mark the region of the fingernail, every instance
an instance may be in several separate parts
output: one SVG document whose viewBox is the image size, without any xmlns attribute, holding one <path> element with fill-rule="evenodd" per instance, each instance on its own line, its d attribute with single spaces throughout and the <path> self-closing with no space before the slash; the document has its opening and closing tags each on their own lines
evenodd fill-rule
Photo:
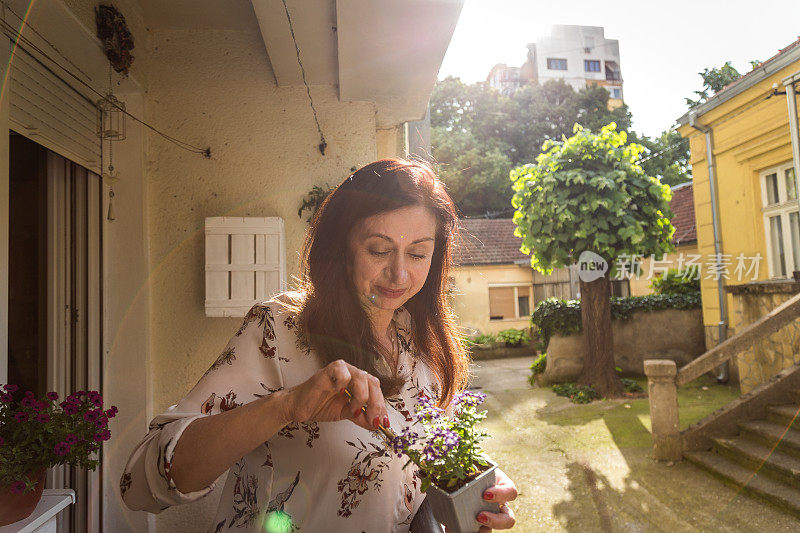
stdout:
<svg viewBox="0 0 800 533">
<path fill-rule="evenodd" d="M 380 420 L 378 416 L 375 416 L 372 423 L 374 428 L 377 429 L 379 426 Z"/>
<path fill-rule="evenodd" d="M 487 516 L 482 513 L 478 515 L 477 520 L 482 523 L 486 524 L 488 520 Z"/>
<path fill-rule="evenodd" d="M 389 420 L 387 416 L 384 416 L 383 419 L 383 425 L 388 428 L 390 425 L 390 424 Z"/>
<path fill-rule="evenodd" d="M 492 492 L 488 491 L 484 493 L 484 499 L 488 500 L 492 500 L 494 496 Z"/>
</svg>

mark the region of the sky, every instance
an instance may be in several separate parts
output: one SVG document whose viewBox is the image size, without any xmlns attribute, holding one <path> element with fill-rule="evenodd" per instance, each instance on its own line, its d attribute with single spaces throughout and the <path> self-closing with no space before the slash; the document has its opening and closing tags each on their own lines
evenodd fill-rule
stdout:
<svg viewBox="0 0 800 533">
<path fill-rule="evenodd" d="M 669 128 L 686 112 L 685 98 L 694 96 L 693 91 L 702 88 L 702 78 L 697 74 L 707 67 L 720 66 L 729 59 L 741 74 L 750 70 L 749 60 L 766 60 L 800 36 L 800 0 L 637 0 L 592 1 L 572 0 L 559 2 L 538 0 L 466 0 L 455 31 L 439 72 L 440 79 L 452 74 L 469 83 L 485 80 L 490 69 L 498 62 L 520 67 L 526 58 L 526 44 L 549 34 L 552 24 L 569 24 L 605 27 L 605 38 L 619 40 L 621 68 L 625 100 L 633 116 L 633 129 L 652 137 Z"/>
</svg>

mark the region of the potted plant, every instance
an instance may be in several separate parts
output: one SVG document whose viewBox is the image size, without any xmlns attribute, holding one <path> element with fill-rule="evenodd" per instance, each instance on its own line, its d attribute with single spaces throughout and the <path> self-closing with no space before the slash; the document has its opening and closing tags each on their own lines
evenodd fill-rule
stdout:
<svg viewBox="0 0 800 533">
<path fill-rule="evenodd" d="M 108 420 L 116 415 L 118 409 L 114 406 L 104 412 L 102 396 L 96 391 L 80 391 L 70 395 L 58 404 L 59 396 L 56 392 L 48 392 L 38 400 L 30 390 L 20 395 L 18 385 L 6 384 L 0 390 L 0 527 L 26 518 L 33 512 L 42 494 L 46 470 L 53 466 L 66 464 L 94 470 L 99 460 L 90 458 L 111 435 L 108 427 Z"/>
<path fill-rule="evenodd" d="M 483 492 L 495 484 L 494 470 L 498 467 L 480 448 L 479 444 L 488 434 L 475 428 L 476 423 L 486 417 L 486 411 L 477 412 L 475 408 L 485 400 L 486 395 L 478 392 L 463 392 L 455 395 L 453 416 L 449 417 L 428 398 L 424 396 L 415 408 L 414 422 L 389 441 L 393 450 L 399 456 L 406 455 L 409 459 L 405 466 L 413 462 L 418 466 L 421 488 L 430 504 L 435 517 L 454 533 L 476 533 L 480 526 L 475 517 L 481 511 L 498 511 L 496 506 L 482 498 Z"/>
</svg>

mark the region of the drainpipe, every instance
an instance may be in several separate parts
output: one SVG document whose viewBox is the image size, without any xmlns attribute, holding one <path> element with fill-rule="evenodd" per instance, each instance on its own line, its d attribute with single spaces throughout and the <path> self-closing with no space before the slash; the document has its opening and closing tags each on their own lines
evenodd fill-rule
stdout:
<svg viewBox="0 0 800 533">
<path fill-rule="evenodd" d="M 799 72 L 782 80 L 783 85 L 785 86 L 788 106 L 789 123 L 791 136 L 791 142 L 793 158 L 793 164 L 796 183 L 800 188 L 800 129 L 798 126 L 798 116 L 796 98 L 797 93 L 794 84 L 800 80 L 800 72 Z"/>
<path fill-rule="evenodd" d="M 690 112 L 689 117 L 689 125 L 705 135 L 706 145 L 706 155 L 709 179 L 712 215 L 712 221 L 714 240 L 714 246 L 716 257 L 720 257 L 722 253 L 722 247 L 719 220 L 715 160 L 713 149 L 713 139 L 712 128 L 701 124 L 697 122 L 696 112 Z M 717 281 L 720 316 L 718 325 L 719 343 L 727 339 L 727 302 L 724 287 L 724 277 L 720 275 Z M 716 377 L 718 381 L 724 383 L 729 380 L 729 365 L 727 361 L 719 367 L 719 372 Z"/>
</svg>

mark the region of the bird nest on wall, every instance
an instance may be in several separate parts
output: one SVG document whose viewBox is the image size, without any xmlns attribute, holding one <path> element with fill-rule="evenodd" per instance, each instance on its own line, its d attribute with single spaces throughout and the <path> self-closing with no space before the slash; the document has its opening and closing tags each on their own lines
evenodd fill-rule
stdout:
<svg viewBox="0 0 800 533">
<path fill-rule="evenodd" d="M 115 7 L 107 5 L 98 5 L 95 10 L 96 16 L 97 36 L 103 44 L 106 55 L 115 71 L 127 76 L 134 58 L 130 52 L 134 47 L 133 37 L 122 14 Z"/>
</svg>

